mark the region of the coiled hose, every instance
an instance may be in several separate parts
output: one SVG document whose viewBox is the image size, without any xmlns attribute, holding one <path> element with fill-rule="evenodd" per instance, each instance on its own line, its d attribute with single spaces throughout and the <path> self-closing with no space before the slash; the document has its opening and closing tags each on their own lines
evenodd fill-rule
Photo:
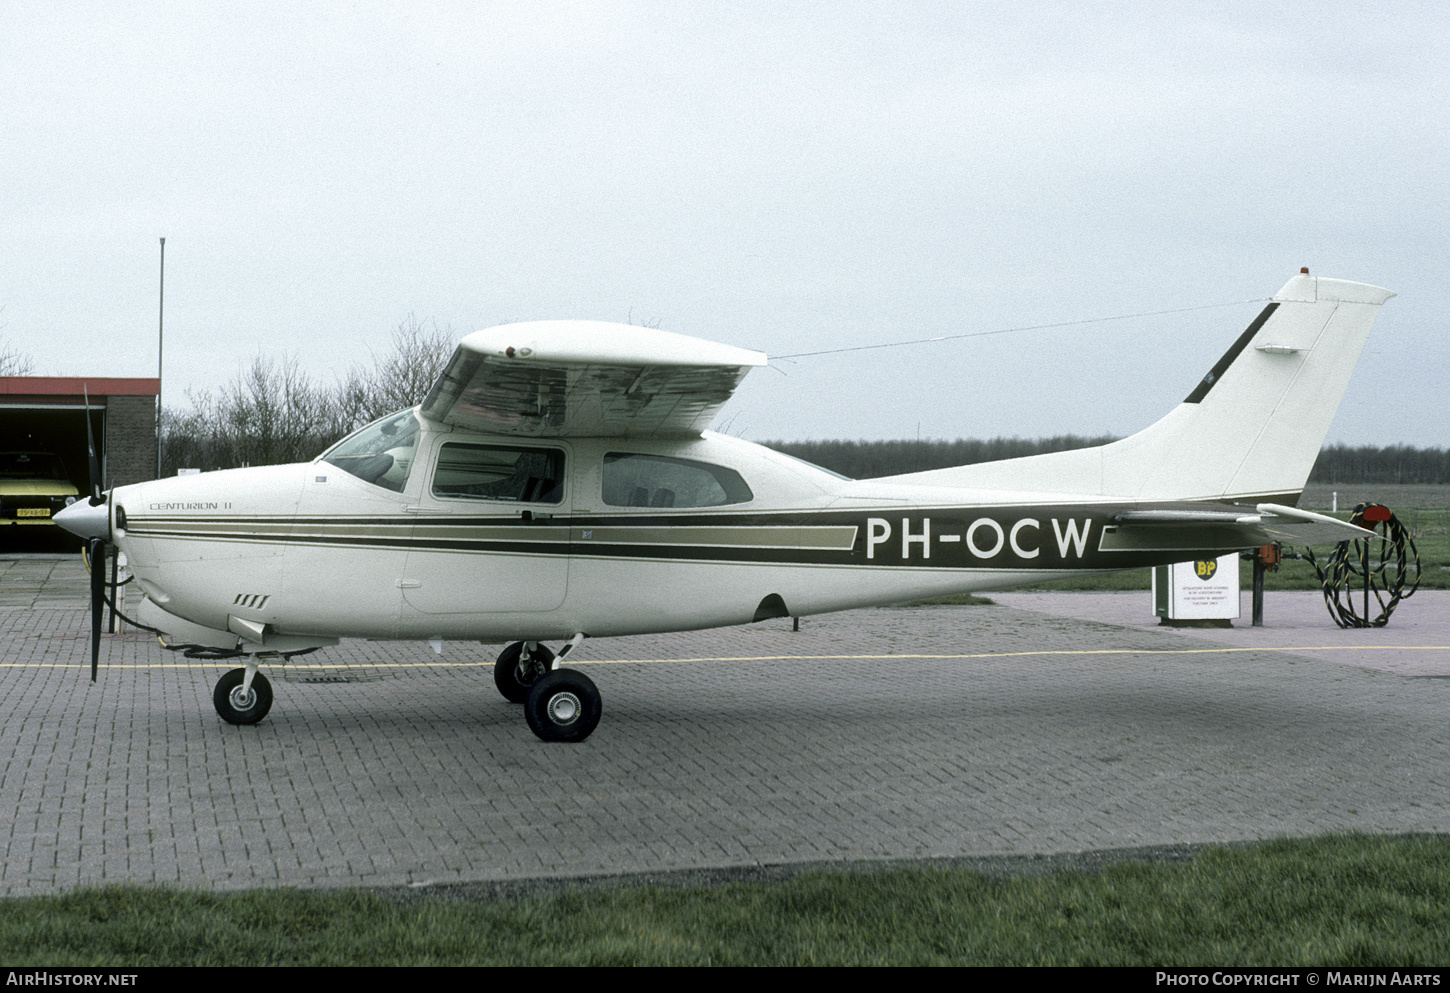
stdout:
<svg viewBox="0 0 1450 993">
<path fill-rule="evenodd" d="M 1349 523 L 1377 532 L 1375 537 L 1340 542 L 1321 566 L 1309 549 L 1300 557 L 1310 563 L 1316 571 L 1331 618 L 1342 628 L 1384 627 L 1397 604 L 1413 595 L 1419 585 L 1422 571 L 1417 548 L 1407 529 L 1387 507 L 1372 502 L 1356 505 Z M 1371 620 L 1371 593 L 1380 611 Z"/>
</svg>

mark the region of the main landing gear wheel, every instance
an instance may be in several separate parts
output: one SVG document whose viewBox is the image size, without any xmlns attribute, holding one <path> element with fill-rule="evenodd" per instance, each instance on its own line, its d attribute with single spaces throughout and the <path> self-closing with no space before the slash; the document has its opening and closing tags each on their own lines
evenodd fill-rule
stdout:
<svg viewBox="0 0 1450 993">
<path fill-rule="evenodd" d="M 255 724 L 264 718 L 269 711 L 273 701 L 273 693 L 268 680 L 259 672 L 254 676 L 249 690 L 244 693 L 242 689 L 246 670 L 238 667 L 226 673 L 218 681 L 215 687 L 213 697 L 215 708 L 223 720 L 235 725 Z"/>
<path fill-rule="evenodd" d="M 523 658 L 524 642 L 515 642 L 504 649 L 498 657 L 494 671 L 496 686 L 503 697 L 511 703 L 524 703 L 527 699 L 532 685 L 553 668 L 555 656 L 551 650 L 542 644 L 536 642 L 527 659 Z"/>
<path fill-rule="evenodd" d="M 530 728 L 540 739 L 550 742 L 580 742 L 587 738 L 597 726 L 602 712 L 602 699 L 592 680 L 576 670 L 560 669 L 539 678 L 530 689 L 525 704 L 525 715 Z"/>
</svg>

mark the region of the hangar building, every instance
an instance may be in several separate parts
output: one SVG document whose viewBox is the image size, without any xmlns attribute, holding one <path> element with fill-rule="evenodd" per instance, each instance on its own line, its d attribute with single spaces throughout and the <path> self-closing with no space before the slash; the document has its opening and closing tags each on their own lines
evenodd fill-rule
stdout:
<svg viewBox="0 0 1450 993">
<path fill-rule="evenodd" d="M 153 479 L 157 472 L 156 412 L 160 380 L 153 378 L 121 378 L 87 377 L 62 378 L 25 376 L 0 378 L 0 453 L 46 453 L 61 457 L 66 475 L 81 494 L 89 490 L 86 421 L 88 393 L 90 415 L 106 488 Z"/>
</svg>

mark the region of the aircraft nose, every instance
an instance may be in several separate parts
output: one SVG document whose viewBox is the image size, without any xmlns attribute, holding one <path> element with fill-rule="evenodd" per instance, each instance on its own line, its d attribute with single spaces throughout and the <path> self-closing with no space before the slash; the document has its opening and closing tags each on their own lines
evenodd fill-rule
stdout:
<svg viewBox="0 0 1450 993">
<path fill-rule="evenodd" d="M 54 523 L 76 535 L 87 539 L 98 538 L 106 540 L 110 539 L 109 500 L 93 506 L 88 499 L 82 499 L 55 514 L 53 518 Z"/>
</svg>

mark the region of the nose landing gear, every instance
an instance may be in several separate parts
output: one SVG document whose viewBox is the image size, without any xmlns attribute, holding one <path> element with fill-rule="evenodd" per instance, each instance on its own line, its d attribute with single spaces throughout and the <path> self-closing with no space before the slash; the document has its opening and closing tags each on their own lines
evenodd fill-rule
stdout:
<svg viewBox="0 0 1450 993">
<path fill-rule="evenodd" d="M 269 711 L 273 702 L 273 691 L 267 678 L 256 670 L 256 665 L 254 661 L 246 667 L 230 670 L 219 679 L 214 690 L 213 699 L 216 710 L 223 720 L 235 725 L 255 724 L 263 719 Z"/>
</svg>

